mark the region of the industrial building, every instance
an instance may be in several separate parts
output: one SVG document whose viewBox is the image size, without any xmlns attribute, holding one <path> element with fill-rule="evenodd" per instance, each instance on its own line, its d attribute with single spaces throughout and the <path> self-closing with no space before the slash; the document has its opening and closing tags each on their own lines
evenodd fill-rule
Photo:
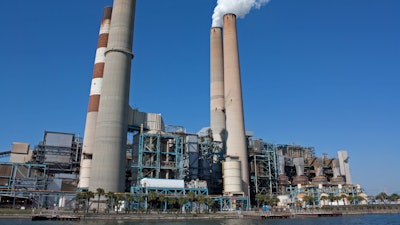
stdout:
<svg viewBox="0 0 400 225">
<path fill-rule="evenodd" d="M 166 126 L 160 113 L 141 112 L 129 106 L 129 89 L 132 53 L 133 32 L 136 0 L 115 0 L 113 7 L 106 7 L 101 22 L 89 100 L 85 131 L 83 140 L 73 134 L 45 131 L 43 140 L 32 150 L 25 143 L 14 143 L 9 162 L 0 164 L 1 197 L 17 199 L 26 199 L 32 202 L 38 202 L 42 205 L 59 203 L 63 207 L 74 200 L 75 191 L 95 191 L 101 187 L 107 192 L 129 192 L 134 196 L 145 196 L 151 191 L 169 196 L 180 196 L 191 192 L 212 197 L 221 210 L 248 209 L 254 204 L 256 193 L 274 196 L 287 196 L 281 200 L 289 204 L 299 199 L 307 193 L 311 193 L 319 199 L 322 194 L 361 194 L 363 189 L 351 183 L 348 156 L 346 151 L 338 151 L 338 157 L 316 156 L 314 148 L 290 144 L 274 144 L 265 142 L 253 136 L 252 132 L 245 129 L 244 112 L 242 99 L 236 26 L 236 15 L 227 13 L 223 19 L 223 27 L 213 27 L 210 31 L 210 125 L 201 129 L 195 134 L 187 133 L 183 126 Z"/>
<path fill-rule="evenodd" d="M 5 153 L 9 154 L 9 162 L 0 163 L 0 194 L 2 205 L 32 205 L 36 207 L 41 206 L 58 204 L 61 198 L 64 201 L 68 199 L 73 200 L 76 194 L 76 189 L 79 176 L 79 168 L 81 156 L 81 151 L 82 139 L 71 133 L 45 131 L 43 138 L 32 150 L 29 144 L 16 142 L 12 143 L 12 149 Z"/>
<path fill-rule="evenodd" d="M 326 154 L 321 157 L 316 156 L 314 148 L 297 145 L 280 145 L 268 143 L 253 137 L 247 132 L 246 140 L 247 144 L 250 182 L 250 203 L 247 196 L 224 194 L 223 183 L 226 176 L 223 172 L 223 167 L 228 162 L 225 158 L 221 142 L 213 140 L 211 131 L 208 127 L 202 129 L 196 134 L 185 133 L 184 127 L 166 126 L 165 130 L 156 132 L 143 127 L 130 127 L 129 132 L 131 137 L 126 147 L 125 192 L 129 192 L 135 195 L 144 195 L 150 191 L 173 196 L 179 196 L 191 192 L 210 196 L 219 201 L 222 210 L 227 210 L 232 206 L 231 199 L 237 199 L 245 205 L 254 202 L 254 195 L 259 194 L 278 196 L 287 196 L 284 201 L 289 203 L 305 193 L 312 193 L 319 197 L 325 194 L 362 194 L 362 189 L 357 185 L 352 184 L 348 168 L 348 158 L 346 151 L 338 151 L 338 157 L 329 158 Z M 0 163 L 0 175 L 2 199 L 10 202 L 17 196 L 16 201 L 24 199 L 30 204 L 47 205 L 59 204 L 60 200 L 73 202 L 78 186 L 79 165 L 82 140 L 69 133 L 65 133 L 45 131 L 43 140 L 31 150 L 27 143 L 14 143 L 10 152 L 10 163 Z M 146 114 L 134 111 L 138 114 Z"/>
</svg>

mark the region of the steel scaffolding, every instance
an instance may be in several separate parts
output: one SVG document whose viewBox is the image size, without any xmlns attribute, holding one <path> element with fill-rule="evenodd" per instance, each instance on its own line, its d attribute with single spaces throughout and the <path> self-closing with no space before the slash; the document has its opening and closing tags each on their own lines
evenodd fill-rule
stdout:
<svg viewBox="0 0 400 225">
<path fill-rule="evenodd" d="M 276 149 L 276 145 L 264 142 L 260 140 L 254 140 L 254 144 L 252 149 L 250 151 L 249 157 L 251 168 L 251 172 L 250 176 L 251 182 L 252 193 L 259 194 L 267 194 L 271 195 L 276 193 L 278 189 L 278 169 Z"/>
<path fill-rule="evenodd" d="M 9 189 L 22 190 L 45 190 L 46 186 L 48 168 L 47 165 L 39 164 L 33 164 L 11 163 L 0 163 L 0 188 L 6 189 L 11 190 Z"/>
<path fill-rule="evenodd" d="M 160 133 L 155 134 L 149 133 L 139 134 L 139 144 L 137 149 L 134 149 L 135 153 L 133 154 L 131 167 L 133 171 L 134 177 L 136 177 L 136 185 L 139 186 L 142 178 L 181 179 L 185 176 L 183 164 L 183 146 L 184 144 L 182 136 Z"/>
</svg>

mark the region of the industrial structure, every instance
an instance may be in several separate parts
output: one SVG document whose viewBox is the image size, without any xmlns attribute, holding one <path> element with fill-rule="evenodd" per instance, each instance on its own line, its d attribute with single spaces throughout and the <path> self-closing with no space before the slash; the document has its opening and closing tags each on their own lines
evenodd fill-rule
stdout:
<svg viewBox="0 0 400 225">
<path fill-rule="evenodd" d="M 79 174 L 82 143 L 82 139 L 74 134 L 68 133 L 45 131 L 43 138 L 33 149 L 30 149 L 30 145 L 26 143 L 14 142 L 10 153 L 10 162 L 6 162 L 0 163 L 0 195 L 2 205 L 10 205 L 17 206 L 31 205 L 34 207 L 39 207 L 53 205 L 59 205 L 59 201 L 67 202 L 67 200 L 71 201 L 75 198 L 77 185 Z"/>
<path fill-rule="evenodd" d="M 224 193 L 230 195 L 236 195 L 242 193 L 246 196 L 249 196 L 249 190 L 248 157 L 245 132 L 241 82 L 237 36 L 236 27 L 236 16 L 233 14 L 226 14 L 223 18 L 223 41 L 224 75 L 224 95 L 225 105 L 226 127 L 226 151 L 227 159 L 224 168 L 224 173 L 226 177 L 229 173 L 229 179 L 224 179 Z"/>
<path fill-rule="evenodd" d="M 73 134 L 46 131 L 43 140 L 33 150 L 29 150 L 29 144 L 15 143 L 10 153 L 10 163 L 0 163 L 0 194 L 2 198 L 26 199 L 32 202 L 40 202 L 41 205 L 62 202 L 61 206 L 74 199 L 75 191 L 96 191 L 99 187 L 108 192 L 127 192 L 136 197 L 145 197 L 151 192 L 169 197 L 185 195 L 190 192 L 200 195 L 209 195 L 222 210 L 249 209 L 254 202 L 257 194 L 276 196 L 284 196 L 281 201 L 290 204 L 308 194 L 316 195 L 318 202 L 323 194 L 340 194 L 353 195 L 362 193 L 362 188 L 351 183 L 348 157 L 346 151 L 338 151 L 338 158 L 330 158 L 326 155 L 317 158 L 314 148 L 291 144 L 274 144 L 255 138 L 251 132 L 245 130 L 236 24 L 236 15 L 227 13 L 223 19 L 223 27 L 213 27 L 210 31 L 210 126 L 203 128 L 196 134 L 187 133 L 183 127 L 175 126 L 166 126 L 160 114 L 141 112 L 128 106 L 131 66 L 134 19 L 136 7 L 136 0 L 114 0 L 114 7 L 106 7 L 102 18 L 90 92 L 89 104 L 83 141 Z M 135 198 L 134 202 L 140 204 L 139 199 Z"/>
<path fill-rule="evenodd" d="M 105 7 L 104 10 L 99 32 L 98 44 L 95 57 L 94 64 L 91 87 L 90 92 L 90 96 L 88 106 L 88 110 L 86 120 L 83 145 L 82 150 L 82 156 L 80 170 L 80 176 L 79 183 L 78 187 L 84 189 L 89 187 L 90 173 L 93 155 L 94 136 L 95 132 L 100 100 L 104 69 L 105 59 L 105 53 L 107 49 L 111 17 L 112 11 L 112 7 Z"/>
<path fill-rule="evenodd" d="M 191 192 L 201 195 L 212 197 L 221 210 L 232 210 L 237 204 L 247 208 L 254 204 L 256 194 L 281 197 L 281 203 L 292 204 L 306 195 L 313 195 L 319 204 L 323 195 L 359 195 L 363 192 L 360 186 L 349 183 L 351 179 L 348 168 L 349 164 L 346 151 L 338 151 L 338 158 L 329 158 L 326 154 L 321 157 L 316 157 L 314 148 L 290 144 L 284 144 L 280 145 L 268 143 L 253 137 L 247 131 L 246 140 L 247 144 L 250 182 L 250 200 L 245 196 L 224 195 L 223 184 L 230 174 L 225 174 L 223 167 L 229 161 L 224 158 L 221 142 L 213 141 L 211 131 L 208 127 L 203 129 L 196 134 L 185 133 L 183 127 L 164 128 L 170 132 L 163 131 L 153 132 L 151 127 L 141 128 L 130 127 L 129 132 L 133 139 L 126 145 L 126 156 L 127 168 L 124 172 L 125 180 L 125 191 L 129 192 L 134 196 L 146 196 L 151 192 L 171 197 L 185 195 Z M 2 201 L 15 204 L 32 204 L 36 206 L 57 205 L 66 207 L 73 204 L 76 192 L 81 190 L 78 186 L 79 162 L 82 145 L 82 140 L 69 133 L 51 132 L 45 131 L 43 140 L 31 151 L 27 143 L 13 143 L 9 163 L 0 163 L 0 177 Z M 138 118 L 146 118 L 146 113 L 135 111 Z M 156 118 L 161 118 L 156 114 L 148 114 Z"/>
</svg>

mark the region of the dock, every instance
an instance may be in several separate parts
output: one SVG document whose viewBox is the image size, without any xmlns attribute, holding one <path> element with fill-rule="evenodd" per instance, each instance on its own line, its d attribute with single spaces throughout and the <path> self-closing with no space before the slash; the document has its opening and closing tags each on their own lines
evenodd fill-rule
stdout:
<svg viewBox="0 0 400 225">
<path fill-rule="evenodd" d="M 76 221 L 80 220 L 80 216 L 62 215 L 33 215 L 32 217 L 32 221 L 41 221 L 45 220 L 62 221 Z"/>
</svg>

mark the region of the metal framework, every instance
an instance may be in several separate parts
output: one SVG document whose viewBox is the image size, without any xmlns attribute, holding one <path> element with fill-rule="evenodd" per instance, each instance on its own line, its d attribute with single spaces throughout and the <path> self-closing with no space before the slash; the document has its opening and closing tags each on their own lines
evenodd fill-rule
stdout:
<svg viewBox="0 0 400 225">
<path fill-rule="evenodd" d="M 277 192 L 278 188 L 278 169 L 276 149 L 276 145 L 268 143 L 261 142 L 258 150 L 251 152 L 249 157 L 251 161 L 252 167 L 251 173 L 250 177 L 252 185 L 252 192 L 256 194 L 268 194 L 272 195 L 272 194 Z"/>
<path fill-rule="evenodd" d="M 193 193 L 197 196 L 201 195 L 204 196 L 208 196 L 208 189 L 206 188 L 167 188 L 153 187 L 149 187 L 133 186 L 135 187 L 131 187 L 131 195 L 134 196 L 134 200 L 132 204 L 133 207 L 140 208 L 141 206 L 140 205 L 144 203 L 144 204 L 143 208 L 147 209 L 149 205 L 147 205 L 149 193 L 153 192 L 157 196 L 161 196 L 161 195 L 165 197 L 165 201 L 164 204 L 166 204 L 168 200 L 166 199 L 171 198 L 182 197 L 187 196 L 188 193 Z M 187 211 L 192 209 L 193 205 L 188 199 L 187 201 L 184 205 L 185 210 Z M 139 199 L 140 198 L 145 199 L 145 201 L 144 202 Z"/>
<path fill-rule="evenodd" d="M 39 164 L 33 164 L 11 163 L 0 163 L 0 188 L 9 190 L 13 189 L 14 190 L 45 190 L 46 186 L 48 168 L 47 165 Z"/>
<path fill-rule="evenodd" d="M 154 192 L 158 196 L 162 195 L 166 198 L 165 202 L 167 202 L 167 199 L 170 198 L 182 197 L 186 196 L 191 192 L 198 196 L 200 195 L 212 198 L 214 202 L 214 205 L 218 206 L 220 211 L 249 210 L 249 202 L 247 197 L 242 197 L 220 196 L 212 196 L 208 195 L 208 188 L 167 188 L 145 187 L 141 187 L 137 186 L 135 187 L 131 187 L 131 195 L 135 197 L 135 199 L 132 205 L 138 207 L 142 203 L 146 204 L 143 207 L 147 210 L 147 197 L 149 193 Z M 197 207 L 201 207 L 188 200 L 184 205 L 186 211 L 190 211 Z M 146 200 L 139 201 L 139 197 Z"/>
<path fill-rule="evenodd" d="M 278 152 L 282 153 L 280 154 L 289 157 L 296 157 L 311 158 L 315 156 L 315 151 L 314 147 L 306 147 L 298 145 L 289 145 L 285 144 L 283 145 L 281 144 L 276 146 Z"/>
<path fill-rule="evenodd" d="M 22 201 L 24 205 L 25 204 L 31 204 L 38 209 L 49 206 L 51 207 L 55 205 L 55 204 L 61 207 L 73 208 L 75 202 L 76 194 L 75 192 L 56 191 L 40 190 L 32 190 L 10 189 L 0 189 L 0 201 L 4 204 L 8 204 L 14 208 L 17 204 L 21 204 Z"/>
<path fill-rule="evenodd" d="M 222 166 L 221 162 L 223 159 L 224 152 L 223 149 L 222 142 L 217 142 L 208 137 L 201 137 L 199 145 L 199 160 L 200 164 L 199 169 L 199 179 L 207 181 L 208 188 L 212 194 L 218 194 L 222 193 L 222 188 L 223 184 L 222 179 Z"/>
<path fill-rule="evenodd" d="M 207 196 L 208 194 L 208 189 L 206 188 L 168 188 L 150 187 L 146 187 L 134 186 L 136 187 L 131 187 L 131 194 L 135 196 L 142 196 L 146 195 L 151 192 L 155 192 L 158 195 L 162 195 L 175 197 L 180 196 L 186 196 L 189 192 L 193 192 L 197 195 L 202 195 Z"/>
<path fill-rule="evenodd" d="M 230 211 L 241 210 L 241 211 L 245 210 L 249 210 L 249 202 L 247 197 L 229 197 L 223 196 L 221 197 L 211 197 L 214 199 L 214 203 L 219 206 L 219 210 L 222 211 Z"/>
<path fill-rule="evenodd" d="M 133 172 L 136 176 L 136 185 L 139 186 L 141 178 L 152 178 L 175 179 L 183 179 L 185 175 L 183 165 L 183 146 L 184 144 L 182 136 L 160 133 L 155 134 L 149 133 L 141 133 L 139 137 L 138 153 L 133 155 L 138 159 L 133 158 L 133 162 L 131 166 L 134 171 Z"/>
</svg>

